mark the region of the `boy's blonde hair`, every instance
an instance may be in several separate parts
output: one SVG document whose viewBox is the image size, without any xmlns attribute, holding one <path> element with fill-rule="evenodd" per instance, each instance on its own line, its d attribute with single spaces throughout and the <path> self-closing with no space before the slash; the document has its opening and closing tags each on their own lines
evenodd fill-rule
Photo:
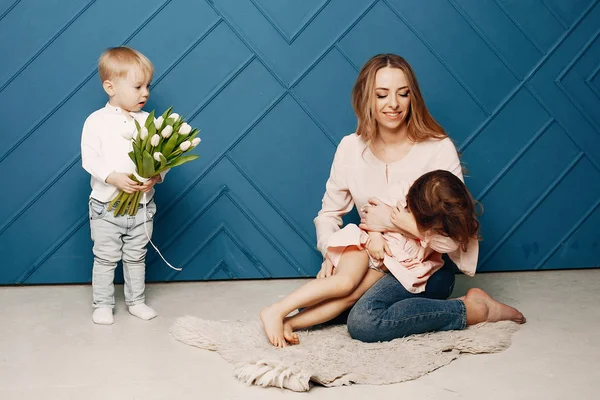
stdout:
<svg viewBox="0 0 600 400">
<path fill-rule="evenodd" d="M 127 77 L 132 68 L 136 68 L 143 73 L 146 79 L 151 80 L 154 72 L 154 67 L 150 60 L 140 52 L 131 48 L 124 46 L 110 48 L 103 52 L 99 59 L 98 68 L 100 78 L 102 82 L 118 78 L 123 78 Z"/>
</svg>

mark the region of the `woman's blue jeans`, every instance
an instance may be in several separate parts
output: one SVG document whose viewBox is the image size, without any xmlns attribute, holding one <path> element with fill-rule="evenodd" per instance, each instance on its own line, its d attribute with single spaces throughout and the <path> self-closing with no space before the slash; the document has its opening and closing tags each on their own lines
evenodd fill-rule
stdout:
<svg viewBox="0 0 600 400">
<path fill-rule="evenodd" d="M 464 303 L 460 300 L 446 300 L 452 292 L 455 281 L 454 270 L 447 264 L 431 276 L 427 282 L 426 289 L 423 293 L 415 294 L 409 292 L 396 280 L 392 274 L 387 274 L 365 293 L 353 307 L 349 314 L 347 322 L 349 334 L 354 338 L 366 342 L 388 341 L 397 338 L 420 333 L 435 331 L 457 330 L 466 328 L 466 311 Z"/>
</svg>

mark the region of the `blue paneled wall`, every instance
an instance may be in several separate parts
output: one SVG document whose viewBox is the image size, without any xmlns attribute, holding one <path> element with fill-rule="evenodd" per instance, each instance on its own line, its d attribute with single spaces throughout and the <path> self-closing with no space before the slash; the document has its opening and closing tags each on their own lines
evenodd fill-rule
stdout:
<svg viewBox="0 0 600 400">
<path fill-rule="evenodd" d="M 149 281 L 289 277 L 315 275 L 320 263 L 312 220 L 317 213 L 335 148 L 341 138 L 356 128 L 350 104 L 350 91 L 360 66 L 375 53 L 393 52 L 406 57 L 415 69 L 430 110 L 457 143 L 468 169 L 467 184 L 484 206 L 480 271 L 555 269 L 600 266 L 600 6 L 597 0 L 140 0 L 119 1 L 105 0 L 0 0 L 0 107 L 2 114 L 0 149 L 0 285 L 91 281 L 91 245 L 87 212 L 89 177 L 81 167 L 79 144 L 83 120 L 107 101 L 95 69 L 98 56 L 107 47 L 123 44 L 138 48 L 154 62 L 156 70 L 148 109 L 162 110 L 171 105 L 201 130 L 200 160 L 173 171 L 158 189 L 155 241 L 172 263 L 185 268 L 180 274 L 169 269 L 149 250 Z"/>
</svg>

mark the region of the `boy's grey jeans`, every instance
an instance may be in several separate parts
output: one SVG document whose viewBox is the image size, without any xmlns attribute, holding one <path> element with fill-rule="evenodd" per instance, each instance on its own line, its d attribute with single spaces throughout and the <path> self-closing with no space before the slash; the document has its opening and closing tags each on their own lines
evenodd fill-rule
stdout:
<svg viewBox="0 0 600 400">
<path fill-rule="evenodd" d="M 113 212 L 107 209 L 108 203 L 103 203 L 91 198 L 89 202 L 89 215 L 94 258 L 92 281 L 93 297 L 93 308 L 114 308 L 114 274 L 118 261 L 123 260 L 124 289 L 125 301 L 128 307 L 145 302 L 145 268 L 146 246 L 149 241 L 144 228 L 144 219 L 146 218 L 146 228 L 151 238 L 153 228 L 153 219 L 156 212 L 156 206 L 153 200 L 148 202 L 146 216 L 144 214 L 143 205 L 141 205 L 136 216 L 127 215 L 115 217 Z"/>
</svg>

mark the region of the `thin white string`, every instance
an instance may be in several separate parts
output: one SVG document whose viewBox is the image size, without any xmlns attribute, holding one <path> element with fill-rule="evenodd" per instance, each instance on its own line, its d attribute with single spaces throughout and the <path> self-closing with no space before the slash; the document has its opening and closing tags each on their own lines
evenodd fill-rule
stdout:
<svg viewBox="0 0 600 400">
<path fill-rule="evenodd" d="M 143 193 L 144 213 L 144 229 L 147 237 L 150 243 L 159 255 L 164 262 L 172 269 L 181 272 L 182 268 L 177 268 L 171 265 L 163 256 L 159 250 L 152 241 L 148 232 L 147 227 L 147 202 L 146 193 Z M 141 183 L 145 183 L 149 178 L 144 178 L 140 176 L 134 171 L 134 175 Z"/>
</svg>

